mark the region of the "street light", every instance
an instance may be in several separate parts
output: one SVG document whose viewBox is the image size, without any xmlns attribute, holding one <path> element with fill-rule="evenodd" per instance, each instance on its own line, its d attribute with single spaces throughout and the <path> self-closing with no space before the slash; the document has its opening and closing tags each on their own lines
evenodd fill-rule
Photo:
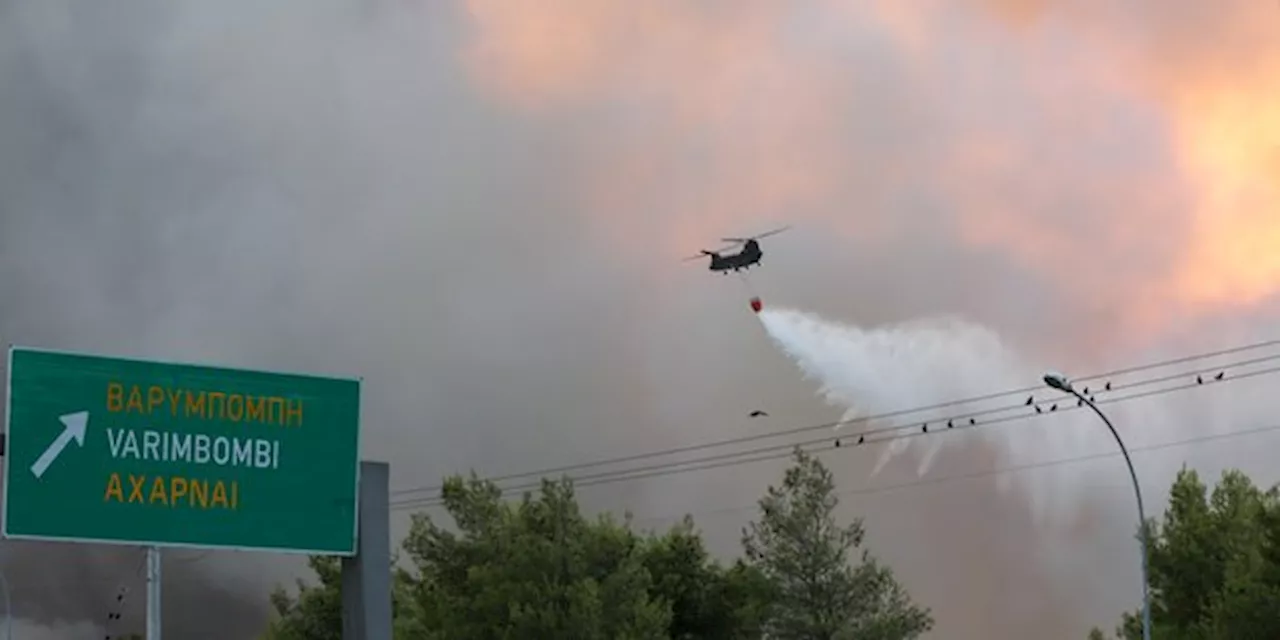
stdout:
<svg viewBox="0 0 1280 640">
<path fill-rule="evenodd" d="M 1076 391 L 1069 379 L 1063 374 L 1056 372 L 1048 372 L 1043 377 L 1044 382 L 1050 387 L 1075 396 L 1082 404 L 1087 404 L 1109 429 L 1120 448 L 1131 476 L 1136 497 L 1140 526 L 1138 534 L 1142 556 L 1141 570 L 1143 590 L 1143 640 L 1151 640 L 1150 601 L 1147 563 L 1148 559 L 1146 536 L 1146 520 L 1140 487 L 1130 456 L 1122 439 L 1106 415 L 1088 398 Z"/>
</svg>

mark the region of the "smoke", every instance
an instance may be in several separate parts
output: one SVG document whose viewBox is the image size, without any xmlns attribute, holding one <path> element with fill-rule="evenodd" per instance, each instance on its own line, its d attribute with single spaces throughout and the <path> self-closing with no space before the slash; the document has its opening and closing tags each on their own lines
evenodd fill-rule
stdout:
<svg viewBox="0 0 1280 640">
<path fill-rule="evenodd" d="M 873 487 L 968 476 L 977 468 L 992 471 L 987 492 L 972 495 L 964 505 L 927 498 L 913 500 L 912 517 L 896 510 L 894 527 L 871 544 L 896 553 L 909 546 L 913 551 L 895 558 L 920 585 L 923 599 L 940 610 L 950 635 L 973 623 L 970 609 L 997 592 L 1008 615 L 1001 628 L 1011 633 L 1071 633 L 1094 608 L 1081 585 L 1090 583 L 1108 597 L 1132 604 L 1136 576 L 1120 581 L 1099 579 L 1109 552 L 1133 557 L 1133 548 L 1124 549 L 1123 520 L 1135 523 L 1131 491 L 1116 473 L 1098 473 L 1102 463 L 1118 467 L 1120 460 L 1091 460 L 1116 453 L 1103 426 L 1065 394 L 1045 389 L 1020 394 L 1006 393 L 1033 386 L 1043 371 L 991 329 L 958 317 L 933 317 L 868 328 L 828 321 L 814 313 L 769 307 L 757 315 L 771 340 L 842 414 L 853 434 L 832 434 L 847 446 L 870 448 L 877 459 L 869 469 L 847 459 L 833 458 L 836 468 Z M 1124 398 L 1154 379 L 1173 378 L 1172 385 L 1190 384 L 1199 370 L 1223 366 L 1224 376 L 1258 372 L 1263 379 L 1280 356 L 1271 348 L 1236 355 L 1150 369 L 1090 383 L 1096 400 L 1121 399 L 1107 410 L 1132 451 L 1186 437 L 1202 437 L 1265 424 L 1264 385 L 1244 379 L 1215 394 L 1174 392 L 1151 402 Z M 1004 532 L 986 552 L 1022 558 L 1020 565 L 969 565 L 962 547 L 986 546 L 966 533 L 975 518 L 998 519 Z M 1183 461 L 1138 456 L 1149 516 L 1161 509 L 1165 484 Z M 969 575 L 964 584 L 969 596 L 938 588 L 939 575 Z M 854 509 L 861 516 L 891 507 L 863 500 Z M 1043 464 L 1052 466 L 1029 474 L 998 473 L 1002 469 L 1032 469 Z M 869 434 L 864 445 L 855 445 L 857 434 Z M 1114 391 L 1104 392 L 1103 383 L 1112 382 Z M 1159 428 L 1133 429 L 1133 425 L 1155 425 Z"/>
<path fill-rule="evenodd" d="M 107 625 L 84 622 L 74 623 L 57 623 L 49 625 L 36 625 L 23 620 L 14 620 L 13 625 L 13 637 L 28 640 L 79 640 L 77 639 L 127 637 L 128 633 L 122 634 L 117 630 Z"/>
<path fill-rule="evenodd" d="M 42 628 L 60 638 L 100 637 L 103 633 L 87 636 L 67 629 L 94 629 L 120 636 L 142 632 L 145 624 L 145 554 L 141 549 L 113 546 L 6 541 L 0 549 L 0 564 L 9 583 L 13 613 L 22 627 Z M 229 553 L 165 551 L 162 556 L 164 610 L 170 613 L 163 617 L 164 632 L 178 637 L 208 640 L 257 637 L 267 619 L 258 587 L 243 574 L 237 576 L 234 567 L 240 563 Z M 206 609 L 216 611 L 219 617 L 215 624 L 202 616 L 189 614 Z M 221 569 L 212 568 L 217 562 L 223 565 Z"/>
<path fill-rule="evenodd" d="M 503 118 L 471 93 L 452 53 L 466 37 L 453 5 L 445 3 L 289 2 L 264 12 L 254 3 L 142 2 L 112 7 L 80 2 L 0 2 L 0 294 L 0 342 L 115 355 L 364 377 L 362 456 L 390 462 L 395 489 L 435 485 L 446 473 L 547 466 L 644 443 L 661 447 L 682 434 L 630 428 L 632 422 L 657 422 L 652 375 L 636 363 L 655 339 L 640 328 L 633 264 L 608 261 L 613 246 L 588 242 L 592 231 L 559 188 L 562 157 L 575 157 L 562 137 Z M 165 627 L 172 636 L 254 638 L 268 616 L 267 590 L 304 572 L 299 557 L 215 552 L 198 561 L 176 562 L 166 574 Z M 133 550 L 103 546 L 4 542 L 0 548 L 14 596 L 14 615 L 24 620 L 98 624 L 121 581 L 143 593 Z M 605 503 L 645 493 L 631 484 L 585 499 Z M 403 533 L 407 518 L 398 511 L 392 535 Z M 141 629 L 136 610 L 122 622 Z"/>
<path fill-rule="evenodd" d="M 826 322 L 816 315 L 793 310 L 766 309 L 759 314 L 763 325 L 782 350 L 794 359 L 806 376 L 821 383 L 820 393 L 828 402 L 844 410 L 842 422 L 893 412 L 922 401 L 945 402 L 978 396 L 992 388 L 1020 387 L 1033 378 L 993 331 L 955 317 L 927 319 L 868 330 Z M 900 438 L 885 449 L 871 475 L 878 473 L 891 458 L 902 454 L 912 441 Z M 926 440 L 917 474 L 926 473 L 943 440 Z M 960 406 L 933 413 L 954 416 L 979 409 Z M 925 426 L 933 415 L 910 416 Z M 873 422 L 859 422 L 859 426 L 871 429 L 881 426 Z"/>
<path fill-rule="evenodd" d="M 395 490 L 436 485 L 445 473 L 523 471 L 820 422 L 849 410 L 897 409 L 1034 382 L 1045 363 L 1080 372 L 1237 343 L 1265 334 L 1278 317 L 1272 236 L 1274 68 L 1249 62 L 1278 43 L 1266 3 L 1065 3 L 990 0 L 999 24 L 964 3 L 584 0 L 430 2 L 334 0 L 273 3 L 175 1 L 119 3 L 0 2 L 0 341 L 74 350 L 365 377 L 363 457 L 390 461 Z M 1136 592 L 1128 477 L 1113 458 L 1089 464 L 852 497 L 847 503 L 867 518 L 875 544 L 939 613 L 945 638 L 1080 636 L 1089 621 L 1108 624 Z M 768 241 L 759 290 L 874 332 L 909 319 L 959 313 L 976 325 L 934 323 L 938 345 L 953 328 L 956 353 L 924 349 L 895 386 L 867 382 L 851 403 L 826 408 L 724 282 L 678 262 L 698 248 L 786 223 L 795 228 Z M 920 439 L 886 462 L 878 448 L 839 452 L 841 483 L 850 489 L 916 479 L 928 453 L 926 480 L 1076 451 L 1113 452 L 1109 434 L 1078 411 Z M 122 576 L 132 576 L 132 607 L 142 589 L 132 549 L 3 543 L 19 618 L 100 620 Z M 764 464 L 583 489 L 588 508 L 630 509 L 643 519 L 693 512 L 717 548 L 736 553 L 740 517 L 781 469 Z M 299 563 L 262 554 L 217 554 L 171 566 L 166 621 L 214 633 L 265 618 L 266 588 L 291 577 Z M 1132 444 L 1258 425 L 1272 401 L 1246 382 L 1116 406 L 1111 415 Z M 1227 441 L 1136 460 L 1150 497 L 1182 461 L 1243 464 L 1266 448 Z M 924 362 L 943 362 L 971 374 L 950 381 Z M 770 420 L 747 420 L 754 407 L 769 409 Z"/>
<path fill-rule="evenodd" d="M 867 329 L 826 321 L 817 315 L 789 309 L 767 309 L 758 314 L 769 335 L 809 379 L 820 383 L 819 394 L 843 412 L 838 431 L 851 422 L 856 433 L 873 433 L 872 440 L 888 439 L 868 475 L 874 479 L 895 458 L 913 465 L 916 479 L 930 473 L 940 451 L 963 443 L 963 437 L 977 437 L 999 464 L 1015 466 L 1042 461 L 1048 456 L 1077 456 L 1090 452 L 1094 434 L 1078 426 L 1092 417 L 1074 414 L 1070 426 L 1047 429 L 1017 429 L 1000 424 L 985 426 L 987 421 L 1022 403 L 1022 397 L 989 398 L 995 392 L 1025 388 L 1040 375 L 992 330 L 957 317 L 927 318 Z M 1061 495 L 1065 486 L 1037 486 L 1028 503 L 1036 521 L 1050 526 L 1049 518 L 1059 518 L 1059 523 L 1073 521 L 1083 507 L 1083 495 L 1075 494 L 1064 504 Z M 1045 410 L 1069 407 L 1073 405 L 1053 392 L 1033 392 Z M 1008 477 L 1000 479 L 1001 494 L 1008 495 L 1012 486 Z M 1033 408 L 1018 406 L 1017 412 L 1031 417 Z M 948 432 L 947 422 L 960 426 L 961 432 Z M 913 437 L 925 435 L 931 426 L 934 437 Z M 897 415 L 917 407 L 926 410 Z M 852 435 L 840 439 L 852 443 Z"/>
</svg>

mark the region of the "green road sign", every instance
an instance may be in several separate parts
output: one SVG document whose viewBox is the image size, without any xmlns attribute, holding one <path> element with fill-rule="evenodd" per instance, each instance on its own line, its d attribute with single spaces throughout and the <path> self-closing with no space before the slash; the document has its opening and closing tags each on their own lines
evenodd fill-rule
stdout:
<svg viewBox="0 0 1280 640">
<path fill-rule="evenodd" d="M 15 347 L 10 349 L 4 484 L 3 533 L 5 537 L 144 545 L 214 547 L 350 555 L 356 548 L 360 381 L 69 354 Z"/>
</svg>

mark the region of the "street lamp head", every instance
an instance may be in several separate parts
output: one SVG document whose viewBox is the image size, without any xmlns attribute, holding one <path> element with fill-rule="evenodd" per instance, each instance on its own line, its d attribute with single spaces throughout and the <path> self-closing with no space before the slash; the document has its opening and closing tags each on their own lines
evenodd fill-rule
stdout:
<svg viewBox="0 0 1280 640">
<path fill-rule="evenodd" d="M 1051 371 L 1044 374 L 1043 379 L 1046 384 L 1050 387 L 1070 394 L 1073 390 L 1072 385 L 1068 378 L 1063 374 L 1055 371 Z"/>
</svg>

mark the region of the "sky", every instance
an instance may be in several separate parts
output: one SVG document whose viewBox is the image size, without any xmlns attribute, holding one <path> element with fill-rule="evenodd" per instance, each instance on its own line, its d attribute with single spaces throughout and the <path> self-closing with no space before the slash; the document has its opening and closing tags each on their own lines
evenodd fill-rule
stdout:
<svg viewBox="0 0 1280 640">
<path fill-rule="evenodd" d="M 992 333 L 1008 354 L 997 358 L 960 340 L 948 357 L 975 362 L 962 387 L 974 395 L 1016 387 L 1046 365 L 1091 372 L 1269 338 L 1280 304 L 1280 217 L 1275 208 L 1280 163 L 1280 7 L 1261 2 L 984 0 L 976 2 L 804 0 L 315 0 L 271 3 L 138 0 L 108 8 L 89 2 L 0 2 L 0 340 L 11 344 L 365 377 L 363 455 L 391 462 L 393 490 L 429 486 L 448 473 L 529 470 L 819 422 L 845 414 L 771 341 L 746 307 L 743 285 L 680 259 L 731 237 L 791 224 L 792 231 L 769 239 L 750 287 L 767 301 L 867 328 L 955 314 Z M 1113 459 L 1072 471 L 1020 474 L 860 495 L 847 508 L 868 520 L 869 544 L 936 613 L 943 637 L 1078 637 L 1138 603 L 1128 476 Z M 141 593 L 135 551 L 3 543 L 16 616 L 35 625 L 98 624 L 122 582 Z M 298 558 L 182 553 L 171 559 L 166 629 L 189 638 L 219 622 L 217 638 L 250 637 L 265 617 L 265 592 L 296 574 Z M 764 464 L 582 489 L 589 507 L 627 510 L 658 526 L 691 510 L 718 551 L 735 553 L 741 520 L 781 467 Z M 1260 382 L 1117 410 L 1140 441 L 1258 426 L 1272 413 Z M 1144 455 L 1146 493 L 1159 496 L 1184 460 L 1206 469 L 1263 464 L 1264 436 Z M 941 453 L 931 474 L 965 474 L 1035 457 L 1027 445 L 998 437 L 966 440 Z M 915 453 L 871 478 L 874 455 L 831 456 L 845 487 L 876 486 L 917 477 Z M 874 392 L 867 406 L 939 402 L 933 387 Z M 1106 432 L 1043 444 L 1045 448 L 1109 450 Z M 768 408 L 771 422 L 745 421 L 753 408 Z"/>
</svg>

